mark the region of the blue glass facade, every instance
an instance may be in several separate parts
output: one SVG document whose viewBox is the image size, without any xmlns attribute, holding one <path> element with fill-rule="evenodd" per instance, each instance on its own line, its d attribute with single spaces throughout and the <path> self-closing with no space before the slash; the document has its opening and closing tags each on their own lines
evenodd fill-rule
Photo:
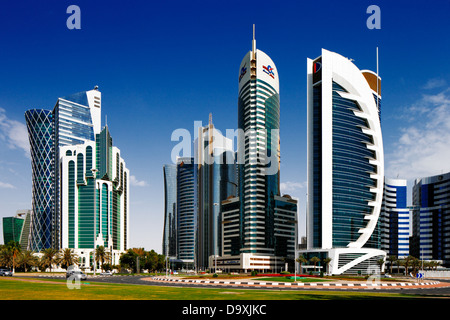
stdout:
<svg viewBox="0 0 450 320">
<path fill-rule="evenodd" d="M 384 188 L 383 203 L 379 222 L 381 231 L 381 248 L 391 256 L 395 256 L 400 259 L 407 257 L 409 254 L 409 241 L 411 226 L 409 211 L 407 204 L 407 191 L 406 180 L 386 179 Z"/>
<path fill-rule="evenodd" d="M 165 215 L 164 218 L 163 241 L 163 245 L 162 249 L 163 255 L 172 257 L 176 256 L 177 227 L 176 211 L 177 209 L 177 166 L 168 164 L 163 166 L 164 190 Z"/>
<path fill-rule="evenodd" d="M 341 97 L 338 92 L 346 92 L 346 90 L 333 81 L 333 182 L 333 247 L 345 247 L 351 242 L 356 241 L 359 235 L 358 231 L 366 225 L 364 216 L 371 213 L 373 209 L 367 205 L 369 201 L 374 201 L 374 195 L 369 189 L 376 186 L 376 181 L 369 176 L 377 169 L 368 161 L 375 158 L 374 152 L 368 149 L 367 145 L 373 143 L 372 138 L 361 130 L 369 127 L 366 120 L 355 115 L 354 111 L 362 111 L 356 102 Z"/>
<path fill-rule="evenodd" d="M 235 163 L 227 163 L 227 153 L 230 160 L 234 158 L 232 151 L 225 151 L 214 155 L 214 161 L 210 164 L 205 163 L 198 166 L 198 217 L 197 266 L 201 269 L 207 269 L 209 264 L 209 257 L 213 255 L 222 256 L 222 248 L 221 244 L 222 238 L 221 214 L 222 210 L 222 201 L 227 199 L 230 196 L 236 196 L 237 190 L 237 182 L 236 167 Z"/>
<path fill-rule="evenodd" d="M 195 252 L 196 222 L 197 217 L 196 212 L 196 185 L 195 181 L 197 177 L 196 166 L 193 158 L 179 158 L 177 164 L 177 258 L 187 262 L 194 262 L 195 256 Z"/>
<path fill-rule="evenodd" d="M 446 248 L 450 247 L 450 238 L 448 225 L 450 225 L 450 172 L 446 174 L 424 178 L 416 180 L 413 189 L 413 225 L 414 227 L 411 242 L 411 255 L 420 259 L 431 260 L 441 260 L 446 267 L 450 267 L 450 253 Z"/>
<path fill-rule="evenodd" d="M 54 196 L 54 187 L 53 183 L 54 175 L 54 148 L 53 139 L 54 126 L 52 112 L 47 110 L 33 109 L 25 112 L 25 116 L 30 144 L 32 176 L 32 210 L 30 250 L 38 252 L 56 245 L 54 236 L 57 231 L 57 223 L 53 214 Z"/>
</svg>

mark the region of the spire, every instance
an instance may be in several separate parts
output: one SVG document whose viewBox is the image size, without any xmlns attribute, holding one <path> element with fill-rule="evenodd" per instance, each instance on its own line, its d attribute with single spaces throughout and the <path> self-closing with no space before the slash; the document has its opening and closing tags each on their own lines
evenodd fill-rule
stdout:
<svg viewBox="0 0 450 320">
<path fill-rule="evenodd" d="M 255 31 L 255 24 L 253 24 L 253 34 L 252 47 L 252 51 L 254 57 L 256 50 L 256 46 Z"/>
</svg>

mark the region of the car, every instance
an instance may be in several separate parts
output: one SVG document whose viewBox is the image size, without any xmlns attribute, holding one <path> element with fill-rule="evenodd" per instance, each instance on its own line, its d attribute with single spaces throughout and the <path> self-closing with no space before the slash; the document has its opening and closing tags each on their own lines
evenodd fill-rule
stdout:
<svg viewBox="0 0 450 320">
<path fill-rule="evenodd" d="M 102 276 L 111 276 L 114 274 L 112 272 L 108 270 L 109 271 L 106 271 L 99 274 Z"/>
<path fill-rule="evenodd" d="M 0 269 L 0 276 L 12 276 L 13 274 L 11 270 L 5 269 Z"/>
<path fill-rule="evenodd" d="M 66 273 L 66 279 L 70 277 L 71 278 L 77 278 L 81 280 L 86 280 L 87 278 L 86 274 L 79 270 L 74 270 Z"/>
</svg>

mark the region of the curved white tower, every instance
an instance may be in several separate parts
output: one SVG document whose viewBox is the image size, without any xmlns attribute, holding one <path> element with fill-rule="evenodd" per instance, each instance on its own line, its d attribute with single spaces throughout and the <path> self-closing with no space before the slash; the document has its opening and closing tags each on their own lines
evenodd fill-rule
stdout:
<svg viewBox="0 0 450 320">
<path fill-rule="evenodd" d="M 333 274 L 366 272 L 370 266 L 377 267 L 376 260 L 385 256 L 384 251 L 378 250 L 380 246 L 379 241 L 373 234 L 379 218 L 383 196 L 384 174 L 384 154 L 379 112 L 380 98 L 380 79 L 377 74 L 370 71 L 361 71 L 347 57 L 322 49 L 322 55 L 314 60 L 308 59 L 308 190 L 307 223 L 308 251 L 322 251 L 321 256 L 331 257 L 330 270 Z"/>
</svg>

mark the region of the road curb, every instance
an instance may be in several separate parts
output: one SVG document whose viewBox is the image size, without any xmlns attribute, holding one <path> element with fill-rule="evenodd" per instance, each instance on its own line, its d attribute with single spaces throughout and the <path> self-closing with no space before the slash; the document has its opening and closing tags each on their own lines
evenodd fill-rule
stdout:
<svg viewBox="0 0 450 320">
<path fill-rule="evenodd" d="M 160 277 L 152 277 L 151 281 L 157 281 L 190 284 L 207 285 L 223 285 L 246 286 L 256 287 L 254 286 L 269 287 L 303 288 L 323 288 L 332 289 L 336 288 L 349 289 L 372 289 L 376 288 L 379 289 L 392 288 L 390 289 L 416 288 L 434 286 L 441 283 L 438 281 L 415 283 L 406 282 L 392 283 L 326 283 L 328 282 L 320 283 L 312 283 L 290 282 L 276 282 L 254 281 L 234 281 L 212 280 L 197 280 L 179 279 Z"/>
</svg>

